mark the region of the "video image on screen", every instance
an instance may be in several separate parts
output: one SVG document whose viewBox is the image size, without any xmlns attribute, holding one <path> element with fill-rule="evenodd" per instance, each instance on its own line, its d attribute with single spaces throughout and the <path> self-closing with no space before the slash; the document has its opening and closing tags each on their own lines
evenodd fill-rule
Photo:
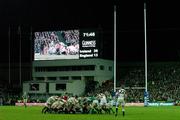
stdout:
<svg viewBox="0 0 180 120">
<path fill-rule="evenodd" d="M 79 30 L 68 30 L 64 31 L 55 31 L 39 32 L 35 32 L 34 35 L 35 35 L 34 40 L 34 60 L 48 60 L 65 59 L 79 59 Z"/>
</svg>

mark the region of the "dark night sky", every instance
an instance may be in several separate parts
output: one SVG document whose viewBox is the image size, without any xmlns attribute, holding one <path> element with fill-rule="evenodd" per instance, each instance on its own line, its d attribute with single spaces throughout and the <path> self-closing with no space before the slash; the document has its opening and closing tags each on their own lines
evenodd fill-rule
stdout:
<svg viewBox="0 0 180 120">
<path fill-rule="evenodd" d="M 55 2 L 52 0 L 15 0 L 17 1 L 9 0 L 1 1 L 0 7 L 1 25 L 0 31 L 1 37 L 1 41 L 5 44 L 1 45 L 1 51 L 5 50 L 7 52 L 2 52 L 1 62 L 8 62 L 8 25 L 11 29 L 11 61 L 15 61 L 15 62 L 19 60 L 19 39 L 17 33 L 18 26 L 21 25 L 22 35 L 22 62 L 30 62 L 30 42 L 29 38 L 30 34 L 30 28 L 32 27 L 33 31 L 50 30 L 59 30 L 79 28 L 93 28 L 97 29 L 101 27 L 103 32 L 104 48 L 105 52 L 104 58 L 113 59 L 113 4 L 116 3 L 117 7 L 117 61 L 144 61 L 144 9 L 143 0 L 138 2 L 136 1 L 131 2 L 131 1 L 124 2 L 121 0 L 114 2 L 101 2 L 96 0 L 80 1 L 76 1 L 74 2 L 66 0 L 66 2 L 60 0 L 59 2 Z M 180 8 L 176 2 L 172 2 L 170 1 L 166 2 L 158 0 L 149 0 L 147 3 L 147 29 L 148 51 L 148 59 L 152 61 L 170 61 L 179 60 L 180 46 L 179 44 L 180 22 L 179 14 Z"/>
</svg>

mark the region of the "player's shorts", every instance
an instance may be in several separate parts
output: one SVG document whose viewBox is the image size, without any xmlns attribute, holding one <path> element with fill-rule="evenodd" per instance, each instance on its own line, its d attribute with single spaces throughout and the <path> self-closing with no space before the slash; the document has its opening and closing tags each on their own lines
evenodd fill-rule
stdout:
<svg viewBox="0 0 180 120">
<path fill-rule="evenodd" d="M 107 100 L 106 99 L 102 99 L 100 103 L 100 105 L 106 105 L 107 104 Z"/>
<path fill-rule="evenodd" d="M 125 100 L 122 98 L 118 98 L 116 104 L 116 106 L 120 105 L 124 106 L 125 104 Z"/>
<path fill-rule="evenodd" d="M 58 102 L 54 102 L 51 106 L 51 108 L 55 109 L 56 108 L 59 106 Z"/>
<path fill-rule="evenodd" d="M 109 101 L 109 103 L 112 107 L 114 104 L 114 100 L 110 100 L 112 101 Z"/>
<path fill-rule="evenodd" d="M 95 104 L 99 104 L 99 101 L 97 100 L 93 100 L 94 105 Z"/>
<path fill-rule="evenodd" d="M 23 99 L 23 102 L 26 103 L 27 103 L 28 99 Z"/>
</svg>

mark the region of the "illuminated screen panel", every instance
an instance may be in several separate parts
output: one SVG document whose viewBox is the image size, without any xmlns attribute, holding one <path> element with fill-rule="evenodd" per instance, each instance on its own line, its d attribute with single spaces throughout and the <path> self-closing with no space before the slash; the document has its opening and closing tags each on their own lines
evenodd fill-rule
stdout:
<svg viewBox="0 0 180 120">
<path fill-rule="evenodd" d="M 34 60 L 49 60 L 66 59 L 79 59 L 79 38 L 80 40 L 79 34 L 80 34 L 79 30 L 68 30 L 64 31 L 53 31 L 39 32 L 35 32 L 34 35 Z"/>
<path fill-rule="evenodd" d="M 93 30 L 81 30 L 80 35 L 80 46 L 79 57 L 80 59 L 91 58 L 98 58 L 99 56 L 98 47 L 99 49 L 98 44 L 98 35 L 97 31 Z"/>
</svg>

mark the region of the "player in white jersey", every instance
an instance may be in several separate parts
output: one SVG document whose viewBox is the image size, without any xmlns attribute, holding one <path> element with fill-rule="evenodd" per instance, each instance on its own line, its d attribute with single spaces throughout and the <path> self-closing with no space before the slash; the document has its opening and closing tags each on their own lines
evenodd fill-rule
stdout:
<svg viewBox="0 0 180 120">
<path fill-rule="evenodd" d="M 26 109 L 27 105 L 27 102 L 29 97 L 27 92 L 24 92 L 22 97 L 23 99 L 23 103 Z"/>
<path fill-rule="evenodd" d="M 125 105 L 125 104 L 126 90 L 122 88 L 118 90 L 115 95 L 116 97 L 116 112 L 115 116 L 117 116 L 118 112 L 119 103 L 122 107 L 122 112 L 124 117 L 125 113 L 125 107 L 124 109 Z"/>
<path fill-rule="evenodd" d="M 100 106 L 105 106 L 107 104 L 107 100 L 105 95 L 102 93 L 99 94 L 100 98 Z"/>
</svg>

